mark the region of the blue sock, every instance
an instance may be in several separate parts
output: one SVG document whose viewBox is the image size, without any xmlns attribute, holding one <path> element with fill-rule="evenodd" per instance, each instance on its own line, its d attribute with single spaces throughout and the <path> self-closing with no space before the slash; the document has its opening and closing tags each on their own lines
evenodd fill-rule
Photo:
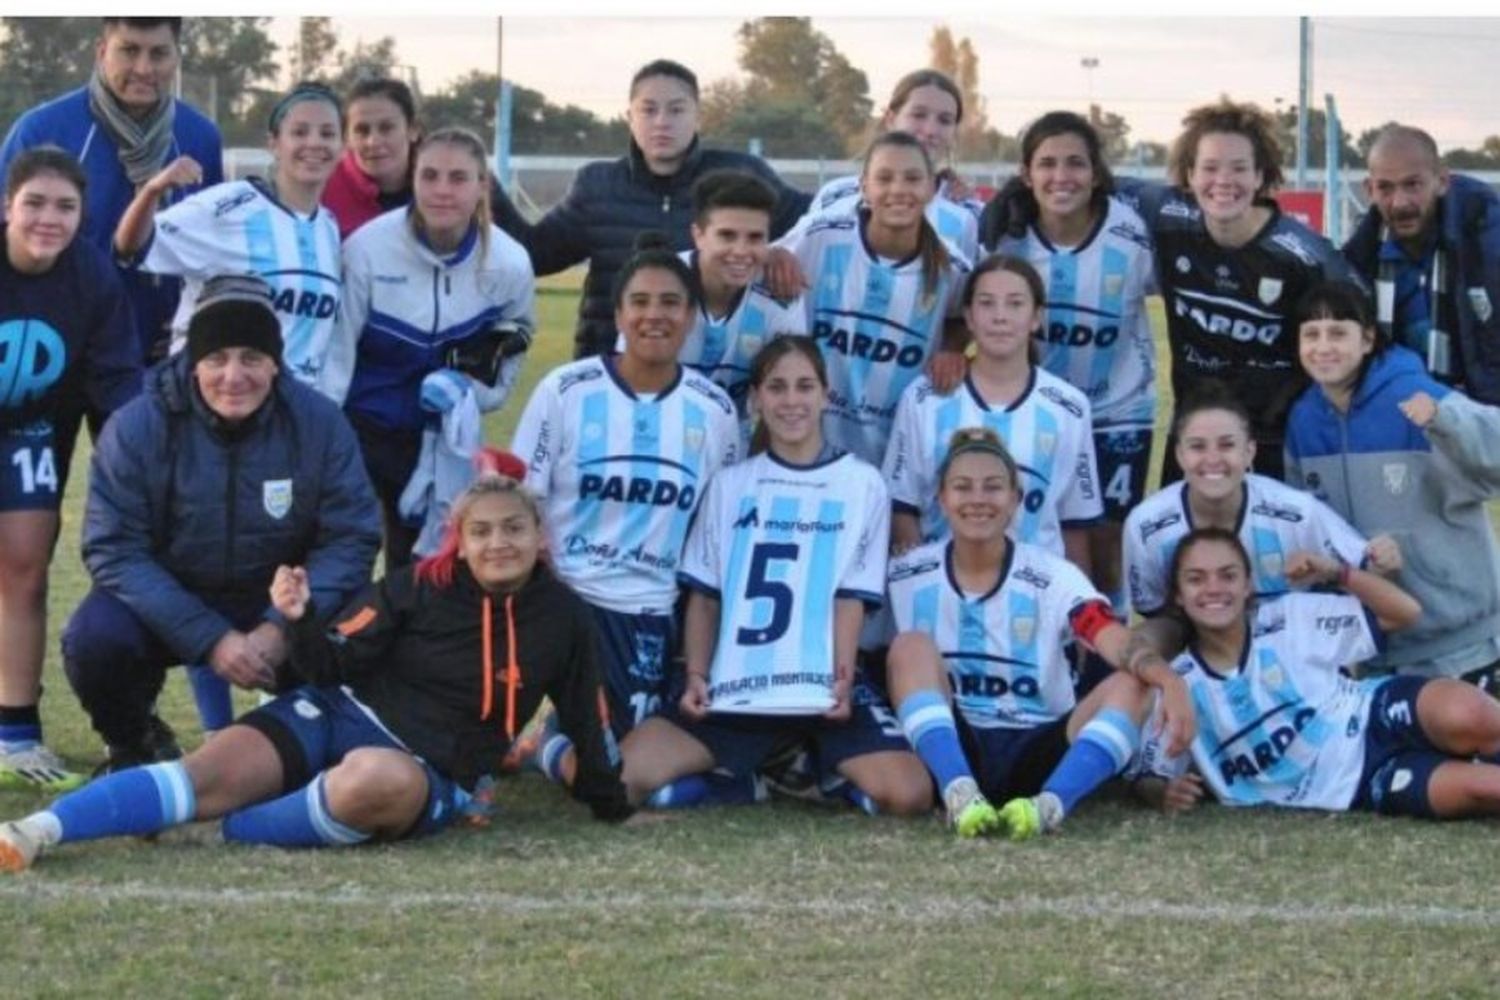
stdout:
<svg viewBox="0 0 1500 1000">
<path fill-rule="evenodd" d="M 535 759 L 538 768 L 548 779 L 557 784 L 567 785 L 562 766 L 565 755 L 573 750 L 573 743 L 567 736 L 559 732 L 545 738 L 537 752 Z"/>
<path fill-rule="evenodd" d="M 186 668 L 202 727 L 206 732 L 224 729 L 232 723 L 234 715 L 230 684 L 205 665 L 193 665 Z"/>
<path fill-rule="evenodd" d="M 196 799 L 191 780 L 180 760 L 123 770 L 97 779 L 57 800 L 46 811 L 55 816 L 61 827 L 59 842 L 76 841 L 123 835 L 144 836 L 192 820 L 196 813 Z"/>
<path fill-rule="evenodd" d="M 952 706 L 940 692 L 923 688 L 908 695 L 897 708 L 900 723 L 911 745 L 937 781 L 940 789 L 946 791 L 954 780 L 973 777 L 959 739 Z"/>
<path fill-rule="evenodd" d="M 29 749 L 42 742 L 42 729 L 37 704 L 23 706 L 0 706 L 0 749 L 16 751 Z"/>
<path fill-rule="evenodd" d="M 717 772 L 704 772 L 679 778 L 658 789 L 649 796 L 646 803 L 649 807 L 659 809 L 689 808 L 703 806 L 744 805 L 760 801 L 759 785 L 753 775 L 738 776 Z"/>
<path fill-rule="evenodd" d="M 1042 791 L 1054 793 L 1061 803 L 1065 815 L 1072 812 L 1077 803 L 1105 782 L 1123 770 L 1138 746 L 1140 733 L 1139 727 L 1126 712 L 1114 708 L 1104 708 L 1082 727 L 1077 738 L 1047 780 Z"/>
<path fill-rule="evenodd" d="M 326 772 L 322 772 L 305 786 L 277 798 L 240 809 L 225 816 L 222 827 L 224 841 L 290 847 L 310 847 L 357 844 L 369 839 L 370 835 L 340 822 L 329 813 L 325 784 Z"/>
</svg>

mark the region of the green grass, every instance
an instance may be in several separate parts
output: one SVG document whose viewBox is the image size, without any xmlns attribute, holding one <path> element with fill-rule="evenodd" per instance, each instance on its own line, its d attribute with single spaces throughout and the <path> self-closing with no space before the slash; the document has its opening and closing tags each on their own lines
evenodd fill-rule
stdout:
<svg viewBox="0 0 1500 1000">
<path fill-rule="evenodd" d="M 155 843 L 126 840 L 63 847 L 27 875 L 1 882 L 0 996 L 496 995 L 509 997 L 802 996 L 1491 996 L 1500 971 L 1494 940 L 1500 921 L 1483 866 L 1497 831 L 1491 823 L 1440 825 L 1366 817 L 1231 812 L 1213 807 L 1170 821 L 1113 798 L 1087 805 L 1058 837 L 1024 845 L 955 842 L 937 821 L 880 820 L 793 804 L 686 814 L 628 829 L 604 828 L 533 775 L 503 785 L 501 815 L 489 830 L 451 832 L 426 842 L 344 851 L 298 852 L 224 847 L 212 824 L 171 832 Z M 488 421 L 490 439 L 504 444 L 532 383 L 571 351 L 574 292 L 549 285 L 539 299 L 542 332 L 512 404 Z M 53 641 L 43 706 L 50 742 L 77 764 L 92 766 L 99 749 L 61 674 Z M 52 629 L 55 635 L 87 584 L 76 555 L 81 489 L 74 486 L 53 574 Z M 198 725 L 184 683 L 175 671 L 161 708 L 190 745 Z M 23 814 L 44 802 L 41 796 L 0 791 L 0 816 Z"/>
</svg>

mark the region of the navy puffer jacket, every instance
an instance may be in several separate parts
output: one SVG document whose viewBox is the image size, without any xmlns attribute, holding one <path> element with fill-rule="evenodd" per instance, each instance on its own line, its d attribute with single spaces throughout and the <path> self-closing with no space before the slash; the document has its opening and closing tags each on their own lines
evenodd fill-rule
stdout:
<svg viewBox="0 0 1500 1000">
<path fill-rule="evenodd" d="M 674 252 L 691 249 L 691 187 L 700 176 L 714 170 L 732 169 L 752 173 L 768 183 L 779 194 L 771 229 L 773 239 L 790 229 L 808 208 L 812 195 L 787 186 L 761 158 L 734 151 L 706 149 L 695 139 L 680 169 L 670 177 L 652 174 L 638 146 L 632 140 L 628 155 L 612 161 L 595 161 L 580 168 L 566 197 L 533 226 L 503 197 L 494 207 L 495 223 L 527 249 L 537 276 L 552 274 L 587 260 L 589 267 L 584 284 L 575 339 L 575 357 L 612 353 L 616 339 L 612 291 L 615 276 L 633 251 L 635 238 L 644 231 L 658 231 L 670 238 Z"/>
<path fill-rule="evenodd" d="M 117 411 L 106 425 L 93 455 L 83 533 L 83 558 L 95 584 L 119 598 L 186 663 L 202 662 L 235 619 L 259 612 L 272 621 L 279 617 L 269 605 L 268 588 L 278 563 L 306 566 L 316 606 L 333 611 L 369 580 L 380 538 L 379 511 L 353 432 L 335 404 L 285 374 L 278 374 L 266 403 L 237 427 L 225 424 L 205 405 L 194 383 L 185 352 L 159 363 L 147 373 L 144 393 Z"/>
</svg>

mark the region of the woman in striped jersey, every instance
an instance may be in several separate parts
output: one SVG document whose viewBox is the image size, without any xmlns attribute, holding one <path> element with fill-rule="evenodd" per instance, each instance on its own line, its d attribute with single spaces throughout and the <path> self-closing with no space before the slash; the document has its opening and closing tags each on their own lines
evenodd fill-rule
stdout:
<svg viewBox="0 0 1500 1000">
<path fill-rule="evenodd" d="M 982 261 L 966 283 L 963 298 L 964 316 L 977 348 L 961 386 L 948 396 L 939 395 L 926 377 L 919 378 L 903 393 L 883 469 L 895 505 L 891 539 L 897 552 L 948 537 L 949 528 L 938 500 L 940 472 L 953 433 L 962 427 L 981 426 L 995 430 L 1017 462 L 1023 503 L 1012 526 L 1017 538 L 1067 558 L 1088 571 L 1087 526 L 1098 520 L 1101 511 L 1087 400 L 1081 392 L 1033 362 L 1033 337 L 1044 321 L 1043 281 L 1032 266 L 1020 258 L 994 255 Z"/>
<path fill-rule="evenodd" d="M 1316 585 L 1334 592 L 1296 591 L 1271 601 L 1255 602 L 1250 556 L 1235 534 L 1218 528 L 1195 529 L 1177 548 L 1171 566 L 1171 599 L 1191 625 L 1194 640 L 1172 665 L 1191 693 L 1199 728 L 1186 753 L 1162 753 L 1148 741 L 1141 754 L 1142 775 L 1134 784 L 1144 799 L 1174 813 L 1193 807 L 1208 790 L 1221 804 L 1351 811 L 1445 819 L 1500 814 L 1500 703 L 1461 679 L 1401 676 L 1351 680 L 1341 669 L 1375 654 L 1383 633 L 1412 626 L 1422 613 L 1417 601 L 1391 582 L 1318 552 L 1296 551 L 1287 559 L 1287 574 L 1298 588 Z"/>
<path fill-rule="evenodd" d="M 173 325 L 172 350 L 179 350 L 204 282 L 217 274 L 257 274 L 273 286 L 275 311 L 282 325 L 284 347 L 281 362 L 295 379 L 317 388 L 337 322 L 341 292 L 340 234 L 330 213 L 320 206 L 320 197 L 342 151 L 341 106 L 336 95 L 320 83 L 299 83 L 277 103 L 267 123 L 273 168 L 269 177 L 226 182 L 193 194 L 157 214 L 157 203 L 170 188 L 199 181 L 203 168 L 189 157 L 179 157 L 142 186 L 115 229 L 114 246 L 120 258 L 150 272 L 180 275 L 186 280 Z"/>
<path fill-rule="evenodd" d="M 1021 257 L 1035 266 L 1047 289 L 1046 320 L 1037 335 L 1042 344 L 1041 366 L 1087 395 L 1105 517 L 1088 534 L 1090 574 L 1101 590 L 1113 597 L 1120 587 L 1120 529 L 1127 512 L 1143 498 L 1157 403 L 1153 336 L 1145 301 L 1154 284 L 1150 236 L 1137 213 L 1111 196 L 1115 182 L 1104 159 L 1099 136 L 1087 120 L 1071 111 L 1052 111 L 1035 121 L 1022 136 L 1021 173 L 1007 194 L 1016 210 L 1008 230 L 991 234 L 993 250 Z"/>
<path fill-rule="evenodd" d="M 667 807 L 737 800 L 724 790 L 730 782 L 750 785 L 737 801 L 754 800 L 755 770 L 781 746 L 809 742 L 830 785 L 871 813 L 917 814 L 931 808 L 930 783 L 881 697 L 856 673 L 855 654 L 867 607 L 880 606 L 890 509 L 876 469 L 825 440 L 820 424 L 830 385 L 821 352 L 809 337 L 794 335 L 772 340 L 757 354 L 750 371 L 751 402 L 759 417 L 751 459 L 716 473 L 708 488 L 686 547 L 680 577 L 689 590 L 684 636 L 686 670 L 681 697 L 659 717 L 645 722 L 623 743 L 624 779 L 632 800 Z"/>
</svg>

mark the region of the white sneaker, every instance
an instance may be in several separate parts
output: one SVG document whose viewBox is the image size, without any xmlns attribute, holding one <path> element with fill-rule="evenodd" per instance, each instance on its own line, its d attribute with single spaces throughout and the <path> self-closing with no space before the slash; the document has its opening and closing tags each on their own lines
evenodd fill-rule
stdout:
<svg viewBox="0 0 1500 1000">
<path fill-rule="evenodd" d="M 40 844 L 16 822 L 7 822 L 0 825 L 0 872 L 20 873 L 30 867 L 40 850 Z"/>
<path fill-rule="evenodd" d="M 34 787 L 56 793 L 71 791 L 83 785 L 87 779 L 86 775 L 70 770 L 60 757 L 44 745 L 37 742 L 25 749 L 10 751 L 0 751 L 0 787 L 16 789 Z"/>
</svg>

